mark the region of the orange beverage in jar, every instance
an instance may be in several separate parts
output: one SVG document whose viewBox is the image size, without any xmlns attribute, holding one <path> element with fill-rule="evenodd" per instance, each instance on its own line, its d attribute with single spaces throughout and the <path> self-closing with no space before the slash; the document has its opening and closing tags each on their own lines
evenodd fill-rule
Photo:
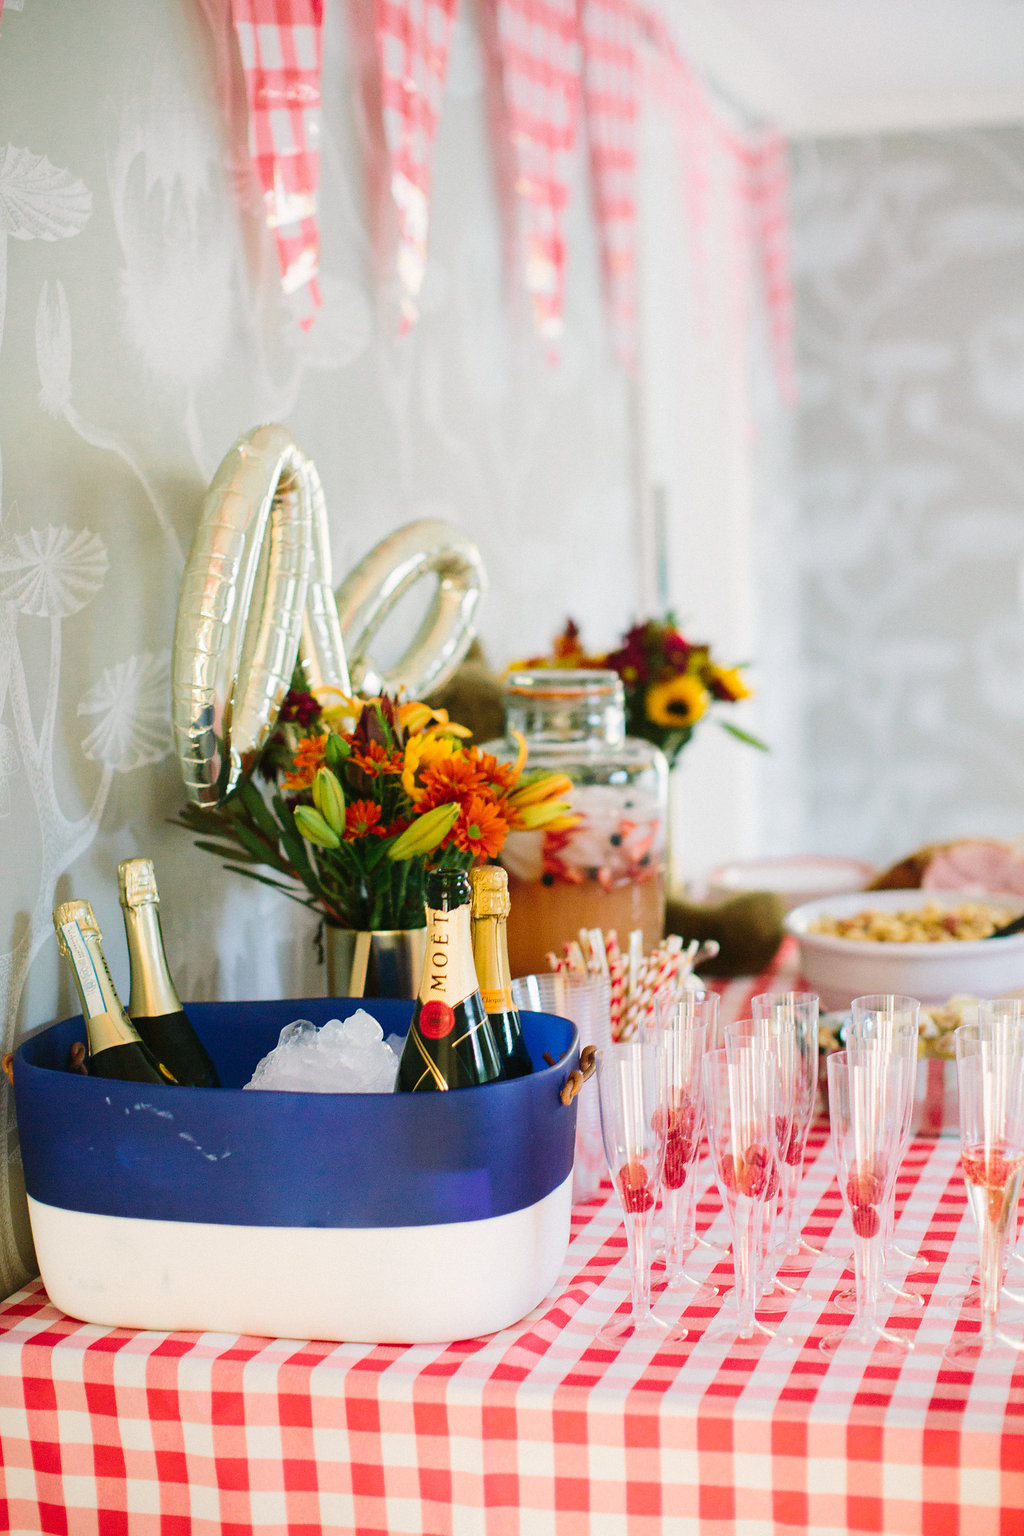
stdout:
<svg viewBox="0 0 1024 1536">
<path fill-rule="evenodd" d="M 566 942 L 577 939 L 580 928 L 616 929 L 623 947 L 632 929 L 642 929 L 645 953 L 657 946 L 663 936 L 665 897 L 667 762 L 652 742 L 626 736 L 622 681 L 614 671 L 594 669 L 562 670 L 551 668 L 511 673 L 504 685 L 508 738 L 485 747 L 500 757 L 514 755 L 518 743 L 511 733 L 521 733 L 528 745 L 528 768 L 567 774 L 573 785 L 569 800 L 576 825 L 558 830 L 516 830 L 509 833 L 499 857 L 509 876 L 511 910 L 507 926 L 510 965 L 513 977 L 549 970 L 548 952 L 562 956 Z"/>
</svg>

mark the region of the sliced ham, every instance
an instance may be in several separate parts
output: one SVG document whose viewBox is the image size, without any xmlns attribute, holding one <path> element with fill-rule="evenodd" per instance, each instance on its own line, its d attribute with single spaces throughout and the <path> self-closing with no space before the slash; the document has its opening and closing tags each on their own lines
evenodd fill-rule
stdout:
<svg viewBox="0 0 1024 1536">
<path fill-rule="evenodd" d="M 934 848 L 922 871 L 920 883 L 922 889 L 953 890 L 973 894 L 986 893 L 1024 895 L 1024 854 L 1014 845 L 987 839 L 962 839 Z"/>
</svg>

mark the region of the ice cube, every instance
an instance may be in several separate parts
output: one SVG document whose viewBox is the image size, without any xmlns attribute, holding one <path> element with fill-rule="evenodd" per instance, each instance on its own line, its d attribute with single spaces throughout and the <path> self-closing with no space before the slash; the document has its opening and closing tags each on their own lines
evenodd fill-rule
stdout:
<svg viewBox="0 0 1024 1536">
<path fill-rule="evenodd" d="M 319 1029 L 308 1020 L 296 1020 L 282 1028 L 277 1046 L 259 1062 L 246 1088 L 317 1092 L 389 1092 L 393 1091 L 399 1056 L 384 1039 L 381 1027 L 366 1010 L 360 1009 L 344 1020 L 330 1019 Z"/>
</svg>

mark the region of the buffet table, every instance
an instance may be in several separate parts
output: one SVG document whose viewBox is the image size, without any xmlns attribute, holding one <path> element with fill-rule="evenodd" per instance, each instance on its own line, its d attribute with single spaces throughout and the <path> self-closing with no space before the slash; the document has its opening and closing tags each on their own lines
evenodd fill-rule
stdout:
<svg viewBox="0 0 1024 1536">
<path fill-rule="evenodd" d="M 843 1349 L 830 1361 L 815 1347 L 821 1334 L 845 1321 L 830 1299 L 841 1271 L 819 1260 L 787 1312 L 799 1345 L 753 1360 L 701 1337 L 719 1303 L 687 1307 L 688 1339 L 661 1352 L 601 1349 L 593 1334 L 610 1313 L 629 1308 L 624 1226 L 608 1189 L 575 1209 L 569 1251 L 556 1289 L 526 1320 L 500 1333 L 443 1347 L 374 1347 L 214 1334 L 159 1334 L 82 1325 L 53 1308 L 38 1281 L 0 1305 L 0 1524 L 14 1533 L 66 1532 L 73 1536 L 223 1536 L 344 1533 L 348 1536 L 653 1536 L 657 1533 L 880 1532 L 888 1536 L 1007 1536 L 1024 1530 L 1024 1367 L 964 1374 L 945 1365 L 940 1351 L 959 1321 L 947 1303 L 962 1292 L 974 1249 L 953 1137 L 914 1143 L 901 1175 L 897 1241 L 939 1261 L 913 1279 L 928 1299 L 915 1324 L 916 1350 L 895 1364 Z M 804 1188 L 807 1236 L 826 1241 L 842 1217 L 825 1128 L 813 1129 Z M 697 1223 L 708 1239 L 728 1240 L 717 1192 L 705 1186 Z M 732 1263 L 704 1250 L 695 1267 L 729 1284 Z M 745 989 L 735 984 L 725 996 L 728 1013 L 742 1010 Z"/>
</svg>

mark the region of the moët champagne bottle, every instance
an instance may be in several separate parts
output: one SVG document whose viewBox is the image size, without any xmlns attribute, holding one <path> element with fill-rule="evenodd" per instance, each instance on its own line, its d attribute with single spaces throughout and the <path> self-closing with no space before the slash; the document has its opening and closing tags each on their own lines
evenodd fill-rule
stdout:
<svg viewBox="0 0 1024 1536">
<path fill-rule="evenodd" d="M 499 1079 L 504 1074 L 491 1027 L 480 993 L 473 960 L 469 879 L 462 871 L 430 871 L 425 880 L 427 943 L 420 988 L 396 1080 L 396 1091 L 446 1090 L 478 1085 Z"/>
<path fill-rule="evenodd" d="M 472 929 L 474 962 L 482 999 L 494 1034 L 497 1049 L 507 1078 L 526 1076 L 532 1072 L 532 1062 L 524 1041 L 518 1011 L 513 1001 L 507 946 L 506 924 L 510 909 L 507 872 L 501 866 L 487 865 L 473 868 L 469 875 L 472 894 Z"/>
<path fill-rule="evenodd" d="M 184 1010 L 171 976 L 164 947 L 159 912 L 159 898 L 152 861 L 144 857 L 122 861 L 118 866 L 119 897 L 123 913 L 130 961 L 130 988 L 127 1012 L 142 1039 L 172 1073 L 180 1085 L 219 1088 L 218 1071 Z"/>
<path fill-rule="evenodd" d="M 61 952 L 69 962 L 80 999 L 89 1041 L 88 1071 L 93 1076 L 155 1084 L 174 1084 L 176 1080 L 171 1072 L 161 1064 L 142 1040 L 122 1006 L 103 954 L 101 932 L 88 901 L 72 900 L 54 908 L 53 919 Z"/>
</svg>

